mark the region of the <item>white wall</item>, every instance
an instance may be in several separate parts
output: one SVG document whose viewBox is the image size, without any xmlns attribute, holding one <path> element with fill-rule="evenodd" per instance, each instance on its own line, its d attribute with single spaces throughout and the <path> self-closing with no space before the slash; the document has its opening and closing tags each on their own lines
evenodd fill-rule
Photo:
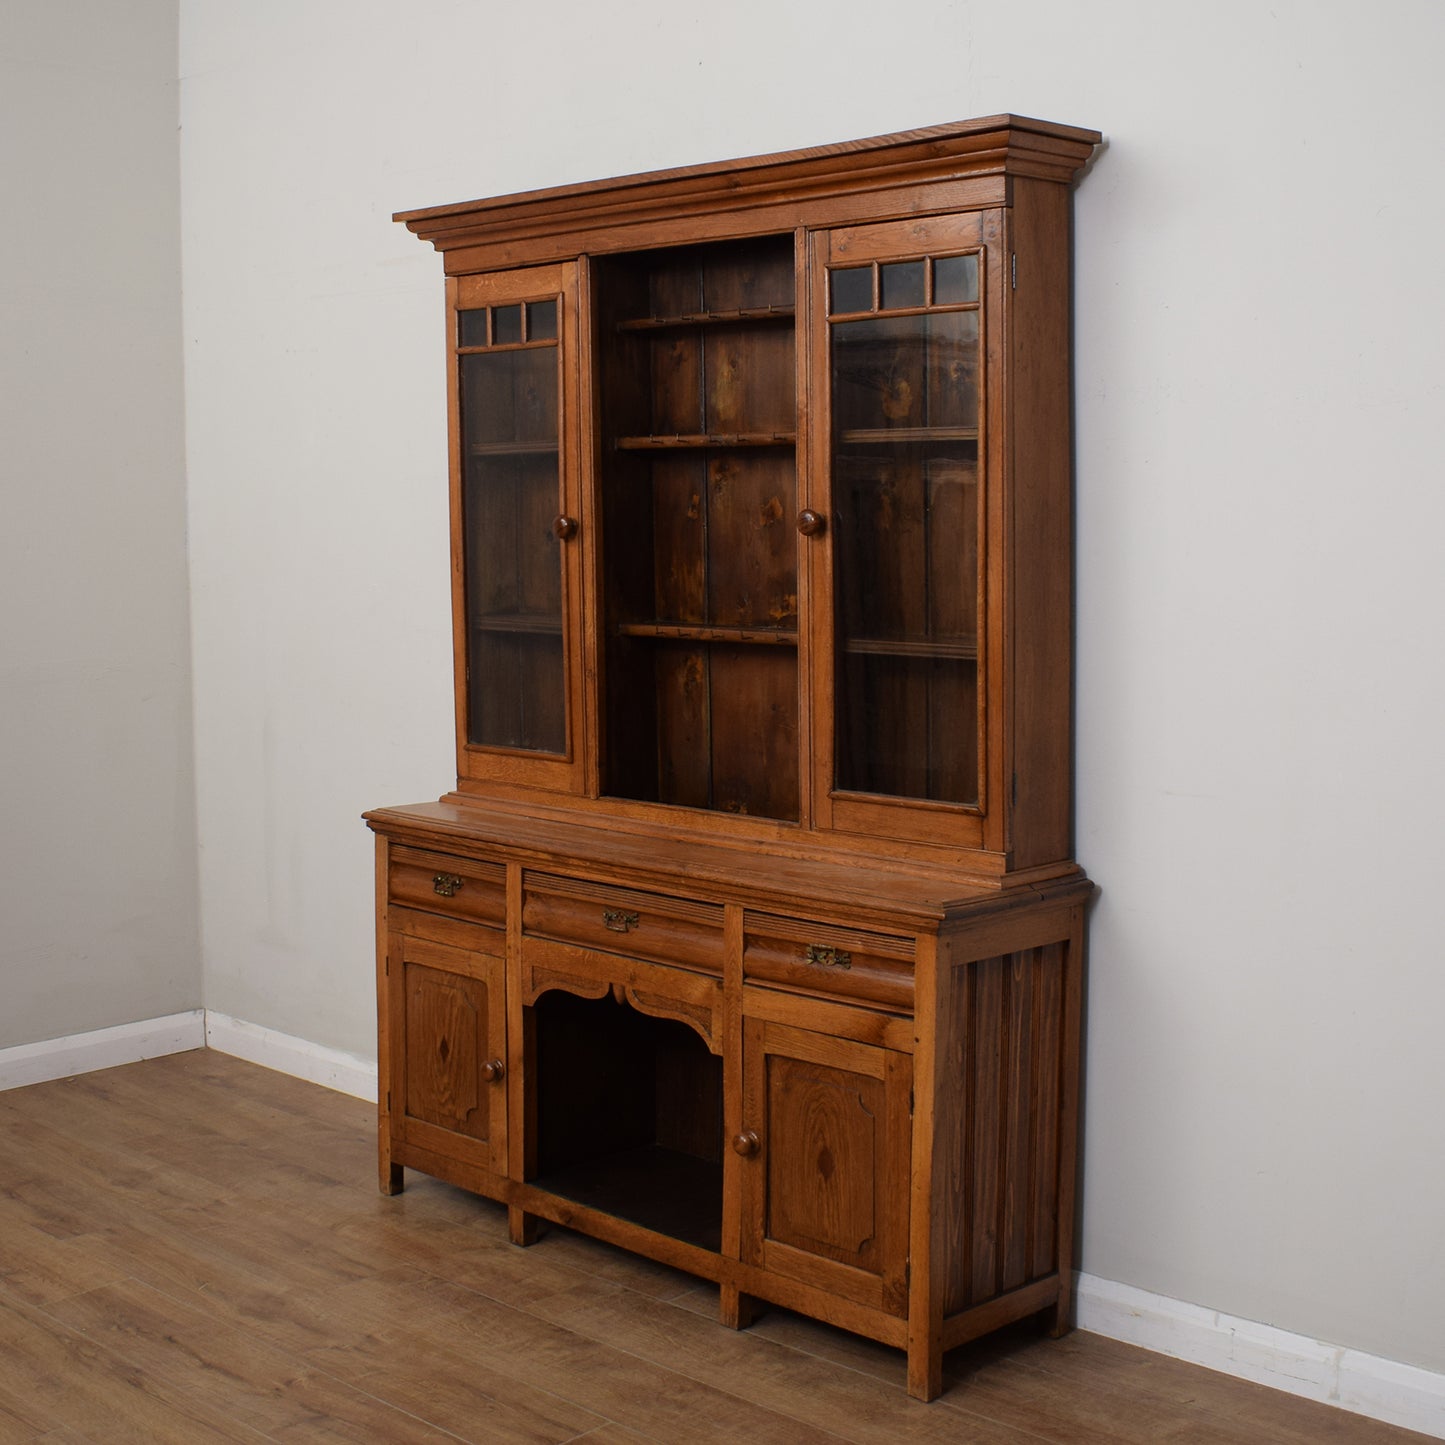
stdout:
<svg viewBox="0 0 1445 1445">
<path fill-rule="evenodd" d="M 175 0 L 7 0 L 0 8 L 0 462 L 0 1035 L 0 1048 L 192 1009 L 202 1001 L 196 894 L 180 352 L 178 98 Z"/>
<path fill-rule="evenodd" d="M 202 893 L 208 1005 L 232 1015 L 356 1053 L 372 1047 L 370 839 L 356 817 L 365 806 L 435 797 L 451 783 L 440 260 L 387 218 L 392 209 L 840 139 L 1005 110 L 1103 128 L 1110 142 L 1077 194 L 1078 850 L 1104 891 L 1093 916 L 1082 1264 L 1092 1274 L 1436 1370 L 1445 1369 L 1440 1199 L 1445 1198 L 1445 1001 L 1435 909 L 1445 678 L 1439 545 L 1445 511 L 1435 435 L 1445 348 L 1438 246 L 1445 196 L 1437 181 L 1445 11 L 1431 0 L 1166 6 L 1143 0 L 864 4 L 856 0 L 480 5 L 471 0 L 247 4 L 182 0 L 185 316 Z"/>
</svg>

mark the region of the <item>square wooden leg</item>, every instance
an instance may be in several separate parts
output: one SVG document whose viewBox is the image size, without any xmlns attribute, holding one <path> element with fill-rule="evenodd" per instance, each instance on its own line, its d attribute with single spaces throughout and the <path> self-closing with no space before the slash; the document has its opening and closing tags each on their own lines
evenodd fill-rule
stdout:
<svg viewBox="0 0 1445 1445">
<path fill-rule="evenodd" d="M 520 1247 L 527 1247 L 535 1243 L 539 1236 L 540 1220 L 538 1216 L 526 1212 L 518 1206 L 508 1205 L 508 1225 L 510 1242 Z"/>
<path fill-rule="evenodd" d="M 762 1312 L 762 1305 L 753 1296 L 740 1292 L 736 1286 L 723 1283 L 720 1287 L 720 1321 L 724 1326 L 737 1330 L 747 1329 Z"/>
</svg>

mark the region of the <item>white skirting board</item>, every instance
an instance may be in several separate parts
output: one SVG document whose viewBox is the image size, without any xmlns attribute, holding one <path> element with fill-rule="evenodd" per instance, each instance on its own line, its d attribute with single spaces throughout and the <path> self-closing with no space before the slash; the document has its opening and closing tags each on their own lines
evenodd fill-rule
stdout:
<svg viewBox="0 0 1445 1445">
<path fill-rule="evenodd" d="M 1077 1327 L 1238 1377 L 1433 1436 L 1445 1439 L 1445 1375 L 1303 1336 L 1082 1273 L 1077 1278 Z"/>
<path fill-rule="evenodd" d="M 1082 1329 L 1445 1440 L 1445 1375 L 1323 1342 L 1085 1274 L 1077 1280 L 1077 1323 Z M 176 1015 L 0 1050 L 0 1091 L 205 1046 L 374 1103 L 377 1095 L 376 1062 L 211 1011 L 198 1009 Z"/>
<path fill-rule="evenodd" d="M 0 1090 L 6 1090 L 204 1047 L 206 1042 L 205 1011 L 199 1008 L 185 1012 L 54 1039 L 0 1049 Z"/>
<path fill-rule="evenodd" d="M 205 1024 L 206 1045 L 216 1050 L 372 1102 L 377 1100 L 378 1075 L 376 1062 L 240 1020 L 208 1009 Z"/>
<path fill-rule="evenodd" d="M 137 1062 L 154 1057 L 208 1047 L 373 1102 L 377 1095 L 377 1068 L 374 1061 L 251 1024 L 211 1010 L 197 1009 L 182 1013 L 4 1049 L 0 1049 L 0 1091 Z"/>
</svg>

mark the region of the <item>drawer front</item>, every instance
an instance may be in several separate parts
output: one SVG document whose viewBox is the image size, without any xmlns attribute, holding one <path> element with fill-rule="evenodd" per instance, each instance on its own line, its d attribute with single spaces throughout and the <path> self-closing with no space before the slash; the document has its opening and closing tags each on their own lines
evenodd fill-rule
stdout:
<svg viewBox="0 0 1445 1445">
<path fill-rule="evenodd" d="M 528 935 L 721 975 L 723 954 L 722 906 L 530 872 L 524 878 L 523 929 Z"/>
<path fill-rule="evenodd" d="M 911 937 L 868 933 L 795 919 L 745 912 L 743 975 L 750 982 L 780 986 L 821 997 L 852 1000 L 893 1010 L 911 1012 L 914 1005 L 914 943 Z"/>
<path fill-rule="evenodd" d="M 506 891 L 505 866 L 404 847 L 392 847 L 389 860 L 389 901 L 406 907 L 478 923 L 500 929 L 505 927 Z"/>
</svg>

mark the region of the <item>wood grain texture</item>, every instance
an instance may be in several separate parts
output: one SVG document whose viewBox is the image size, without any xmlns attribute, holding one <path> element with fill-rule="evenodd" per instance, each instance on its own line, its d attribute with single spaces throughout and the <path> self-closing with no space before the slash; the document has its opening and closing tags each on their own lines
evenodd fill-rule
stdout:
<svg viewBox="0 0 1445 1445">
<path fill-rule="evenodd" d="M 383 1199 L 369 1186 L 373 1114 L 368 1104 L 204 1050 L 0 1095 L 0 1146 L 9 1162 L 0 1219 L 0 1441 L 58 1445 L 255 1440 L 553 1442 L 827 1441 L 1158 1442 L 1402 1445 L 1425 1438 L 1084 1333 L 1053 1343 L 1020 1326 L 947 1355 L 940 1401 L 926 1408 L 904 1394 L 896 1351 L 776 1308 L 742 1334 L 718 1328 L 716 1287 L 560 1229 L 526 1252 L 507 1244 L 507 1210 L 433 1180 L 417 1179 L 403 1196 Z"/>
</svg>

